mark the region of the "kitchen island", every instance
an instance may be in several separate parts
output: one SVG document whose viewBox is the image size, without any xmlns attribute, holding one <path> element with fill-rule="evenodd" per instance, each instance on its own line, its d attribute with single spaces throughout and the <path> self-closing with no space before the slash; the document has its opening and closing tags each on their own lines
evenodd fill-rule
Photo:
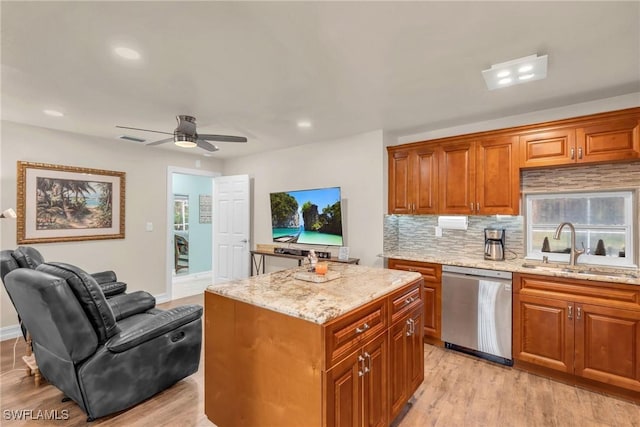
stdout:
<svg viewBox="0 0 640 427">
<path fill-rule="evenodd" d="M 424 379 L 422 331 L 423 307 L 423 280 L 419 273 L 351 265 L 330 263 L 330 272 L 338 271 L 342 277 L 323 283 L 306 282 L 293 277 L 302 267 L 210 286 L 205 292 L 205 414 L 216 426 L 280 426 L 389 425 Z"/>
</svg>

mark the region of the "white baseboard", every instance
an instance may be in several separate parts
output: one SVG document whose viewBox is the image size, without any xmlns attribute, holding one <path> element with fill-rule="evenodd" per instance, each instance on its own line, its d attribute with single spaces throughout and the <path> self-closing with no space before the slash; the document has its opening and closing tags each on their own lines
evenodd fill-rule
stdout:
<svg viewBox="0 0 640 427">
<path fill-rule="evenodd" d="M 154 296 L 156 300 L 156 304 L 159 304 L 167 302 L 171 300 L 171 299 L 167 293 L 161 293 L 163 294 L 156 295 Z"/>
<path fill-rule="evenodd" d="M 0 328 L 0 341 L 2 341 L 15 338 L 19 336 L 22 336 L 22 332 L 19 324 L 15 324 Z"/>
</svg>

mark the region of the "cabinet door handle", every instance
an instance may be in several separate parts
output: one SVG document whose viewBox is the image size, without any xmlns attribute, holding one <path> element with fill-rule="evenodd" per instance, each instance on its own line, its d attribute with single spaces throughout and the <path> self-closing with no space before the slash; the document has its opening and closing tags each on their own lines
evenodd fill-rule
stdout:
<svg viewBox="0 0 640 427">
<path fill-rule="evenodd" d="M 414 302 L 417 299 L 414 297 L 410 297 L 404 300 L 406 306 L 407 305 L 408 305 Z"/>
<path fill-rule="evenodd" d="M 406 336 L 410 336 L 414 334 L 415 332 L 415 321 L 412 319 L 408 319 L 406 323 L 407 323 L 408 329 L 406 333 Z"/>
<path fill-rule="evenodd" d="M 581 311 L 582 311 L 580 306 L 579 305 L 576 309 L 576 318 L 577 320 L 581 320 L 582 315 Z"/>
<path fill-rule="evenodd" d="M 363 356 L 361 355 L 358 356 L 358 361 L 360 364 L 360 368 L 358 372 L 358 376 L 364 376 L 365 372 L 365 368 L 364 363 L 365 360 Z"/>
<path fill-rule="evenodd" d="M 480 210 L 480 205 L 478 201 L 476 204 L 476 211 L 479 212 Z"/>
<path fill-rule="evenodd" d="M 474 210 L 474 204 L 472 203 L 471 202 L 470 207 L 471 212 L 475 211 Z"/>
<path fill-rule="evenodd" d="M 571 320 L 573 319 L 573 307 L 572 305 L 568 305 L 568 319 Z"/>
<path fill-rule="evenodd" d="M 579 149 L 578 147 L 578 159 L 582 159 L 583 157 L 583 150 L 581 146 Z"/>
<path fill-rule="evenodd" d="M 575 148 L 571 148 L 570 153 L 570 159 L 573 160 L 575 159 Z"/>
<path fill-rule="evenodd" d="M 367 324 L 369 323 L 365 323 L 361 326 L 363 327 L 356 327 L 355 332 L 358 334 L 362 333 L 370 328 L 371 327 Z"/>
<path fill-rule="evenodd" d="M 366 353 L 365 351 L 364 356 L 367 362 L 367 366 L 363 363 L 364 370 L 363 368 L 364 374 L 370 372 L 371 362 L 371 358 L 370 353 L 369 355 L 367 351 Z"/>
</svg>

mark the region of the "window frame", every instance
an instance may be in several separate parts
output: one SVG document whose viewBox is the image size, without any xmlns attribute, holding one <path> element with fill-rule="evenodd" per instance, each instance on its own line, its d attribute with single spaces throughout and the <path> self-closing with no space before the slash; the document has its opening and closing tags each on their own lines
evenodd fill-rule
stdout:
<svg viewBox="0 0 640 427">
<path fill-rule="evenodd" d="M 532 231 L 550 229 L 551 224 L 532 224 L 532 201 L 543 199 L 572 198 L 606 197 L 620 196 L 624 198 L 625 226 L 596 226 L 586 227 L 574 224 L 576 232 L 588 230 L 594 231 L 601 230 L 625 229 L 625 257 L 602 256 L 582 254 L 578 259 L 578 264 L 587 264 L 614 267 L 637 268 L 638 246 L 638 238 L 637 234 L 638 222 L 637 189 L 613 189 L 610 190 L 568 191 L 556 192 L 532 192 L 523 194 L 525 259 L 540 260 L 546 255 L 551 262 L 569 262 L 569 254 L 562 253 L 542 252 L 540 248 L 533 248 Z M 580 243 L 576 240 L 576 246 L 581 249 Z M 560 224 L 553 225 L 553 230 Z"/>
</svg>

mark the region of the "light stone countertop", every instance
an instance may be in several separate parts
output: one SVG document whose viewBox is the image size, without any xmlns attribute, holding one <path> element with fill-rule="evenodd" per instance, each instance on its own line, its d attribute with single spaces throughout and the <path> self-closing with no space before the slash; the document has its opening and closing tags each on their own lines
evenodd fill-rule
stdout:
<svg viewBox="0 0 640 427">
<path fill-rule="evenodd" d="M 449 254 L 435 253 L 431 254 L 399 251 L 390 251 L 379 255 L 385 258 L 392 258 L 404 260 L 468 267 L 524 273 L 595 281 L 613 283 L 619 283 L 635 285 L 640 285 L 640 269 L 614 268 L 579 264 L 571 269 L 576 271 L 563 271 L 562 268 L 569 268 L 568 264 L 551 263 L 543 264 L 539 261 L 511 257 L 501 261 L 492 261 L 484 260 L 483 255 L 470 257 L 457 254 Z M 592 272 L 599 272 L 590 274 L 578 273 L 581 271 L 588 270 Z M 613 275 L 606 275 L 610 271 Z M 622 275 L 614 275 L 616 273 Z"/>
<path fill-rule="evenodd" d="M 298 271 L 306 271 L 306 267 L 299 267 L 209 286 L 206 291 L 319 324 L 323 324 L 393 291 L 421 277 L 420 273 L 329 262 L 329 271 L 338 271 L 342 274 L 340 278 L 323 283 L 316 283 L 295 279 L 293 274 Z"/>
</svg>

